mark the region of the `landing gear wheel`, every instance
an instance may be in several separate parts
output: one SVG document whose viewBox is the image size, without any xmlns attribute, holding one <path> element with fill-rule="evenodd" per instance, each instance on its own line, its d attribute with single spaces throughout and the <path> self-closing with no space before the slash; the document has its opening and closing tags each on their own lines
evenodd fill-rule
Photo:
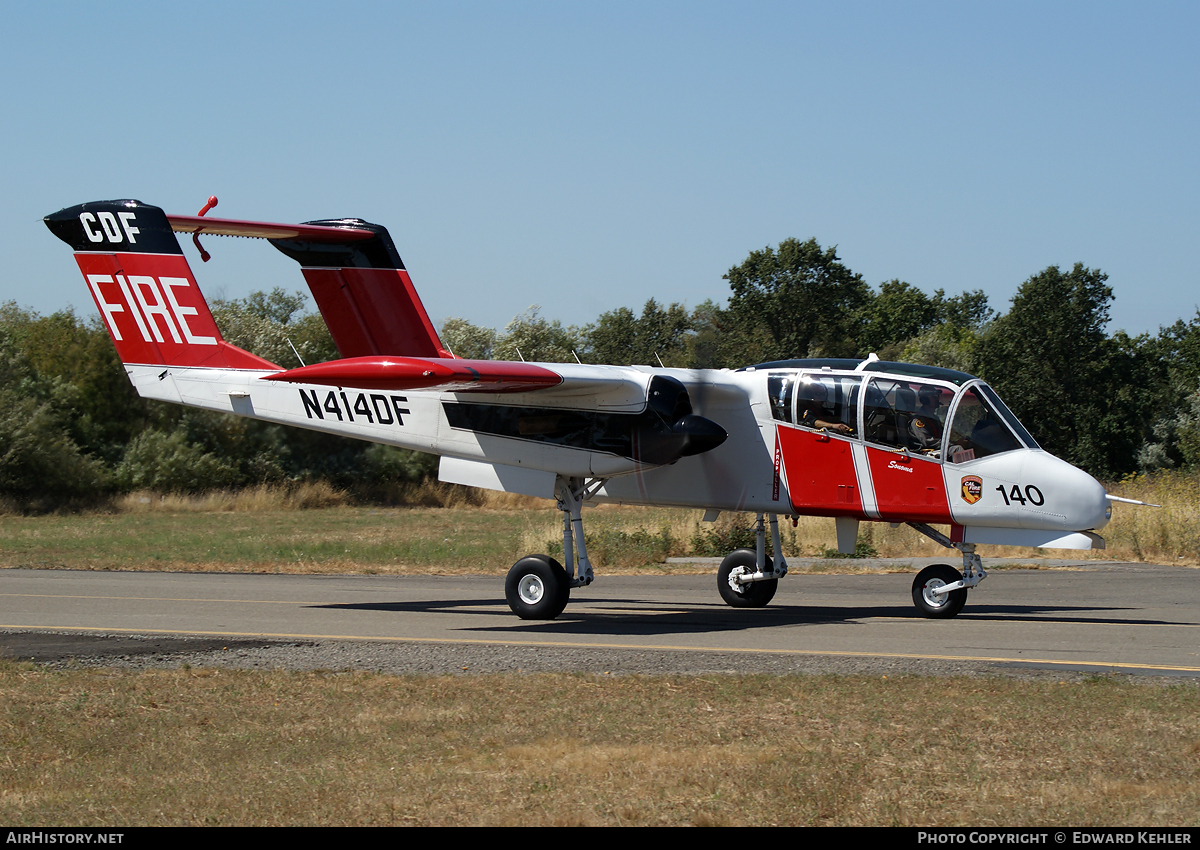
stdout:
<svg viewBox="0 0 1200 850">
<path fill-rule="evenodd" d="M 511 568 L 506 578 L 505 589 L 506 599 L 512 611 L 521 619 L 548 620 L 556 618 L 564 609 L 569 600 L 570 583 L 565 570 L 556 560 L 544 555 L 531 555 L 520 560 Z"/>
<path fill-rule="evenodd" d="M 754 574 L 757 570 L 757 558 L 754 550 L 740 549 L 729 554 L 722 562 L 718 571 L 718 590 L 724 602 L 732 607 L 743 608 L 754 608 L 766 606 L 777 592 L 778 579 L 767 580 L 739 585 L 730 581 L 731 577 L 744 574 Z M 764 571 L 772 570 L 772 559 L 767 555 Z"/>
<path fill-rule="evenodd" d="M 926 618 L 946 619 L 955 617 L 962 610 L 967 598 L 967 588 L 961 588 L 946 594 L 933 594 L 933 590 L 961 580 L 962 574 L 950 566 L 943 564 L 935 564 L 927 567 L 918 574 L 912 586 L 912 595 L 913 601 L 919 612 Z"/>
</svg>

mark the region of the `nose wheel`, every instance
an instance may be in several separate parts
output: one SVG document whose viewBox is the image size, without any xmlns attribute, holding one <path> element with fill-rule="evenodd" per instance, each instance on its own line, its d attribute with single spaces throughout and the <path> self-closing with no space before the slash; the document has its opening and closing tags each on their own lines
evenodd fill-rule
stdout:
<svg viewBox="0 0 1200 850">
<path fill-rule="evenodd" d="M 926 618 L 943 619 L 953 618 L 961 611 L 966 602 L 968 590 L 978 585 L 987 575 L 973 543 L 954 542 L 927 524 L 909 522 L 909 526 L 945 547 L 959 550 L 963 557 L 963 568 L 961 572 L 945 564 L 936 564 L 928 566 L 917 575 L 912 587 L 912 599 L 919 612 Z"/>
<path fill-rule="evenodd" d="M 912 599 L 919 612 L 926 618 L 946 619 L 955 617 L 962 609 L 967 599 L 967 589 L 962 587 L 947 592 L 943 589 L 952 584 L 962 582 L 962 574 L 947 564 L 935 564 L 927 567 L 918 574 L 912 586 Z"/>
</svg>

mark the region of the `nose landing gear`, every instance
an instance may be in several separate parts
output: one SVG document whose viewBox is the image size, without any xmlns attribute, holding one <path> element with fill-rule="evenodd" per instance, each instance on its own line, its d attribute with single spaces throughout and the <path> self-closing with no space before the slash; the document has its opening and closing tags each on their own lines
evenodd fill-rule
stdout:
<svg viewBox="0 0 1200 850">
<path fill-rule="evenodd" d="M 919 612 L 926 618 L 947 619 L 955 617 L 965 605 L 968 590 L 978 585 L 987 575 L 980 558 L 975 552 L 974 543 L 955 543 L 926 524 L 920 523 L 907 523 L 914 529 L 948 548 L 955 548 L 962 552 L 964 566 L 961 573 L 947 564 L 936 564 L 928 566 L 917 575 L 912 587 L 912 599 Z"/>
<path fill-rule="evenodd" d="M 922 615 L 929 618 L 947 619 L 956 616 L 964 606 L 967 598 L 967 591 L 964 587 L 957 590 L 947 591 L 947 586 L 961 581 L 961 574 L 947 564 L 935 564 L 927 567 L 920 572 L 914 581 L 912 588 L 912 598 L 915 605 Z"/>
</svg>

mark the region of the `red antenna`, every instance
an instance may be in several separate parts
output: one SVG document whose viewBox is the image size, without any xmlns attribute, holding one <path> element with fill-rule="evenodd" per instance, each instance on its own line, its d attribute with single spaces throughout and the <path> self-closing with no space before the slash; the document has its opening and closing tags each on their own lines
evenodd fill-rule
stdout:
<svg viewBox="0 0 1200 850">
<path fill-rule="evenodd" d="M 211 257 L 209 253 L 203 249 L 198 239 L 199 230 L 193 232 L 193 241 L 201 256 L 202 262 L 208 262 Z M 201 208 L 197 215 L 204 216 L 207 212 L 218 204 L 218 199 L 214 194 L 208 198 L 207 203 Z"/>
</svg>

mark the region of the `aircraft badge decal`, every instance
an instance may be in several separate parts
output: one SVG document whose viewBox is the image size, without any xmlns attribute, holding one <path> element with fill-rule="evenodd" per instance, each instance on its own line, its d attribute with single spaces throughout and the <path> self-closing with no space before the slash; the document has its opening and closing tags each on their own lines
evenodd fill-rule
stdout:
<svg viewBox="0 0 1200 850">
<path fill-rule="evenodd" d="M 969 504 L 975 504 L 982 498 L 983 490 L 983 483 L 981 478 L 977 476 L 964 476 L 961 480 L 961 489 L 960 491 L 962 499 Z"/>
</svg>

